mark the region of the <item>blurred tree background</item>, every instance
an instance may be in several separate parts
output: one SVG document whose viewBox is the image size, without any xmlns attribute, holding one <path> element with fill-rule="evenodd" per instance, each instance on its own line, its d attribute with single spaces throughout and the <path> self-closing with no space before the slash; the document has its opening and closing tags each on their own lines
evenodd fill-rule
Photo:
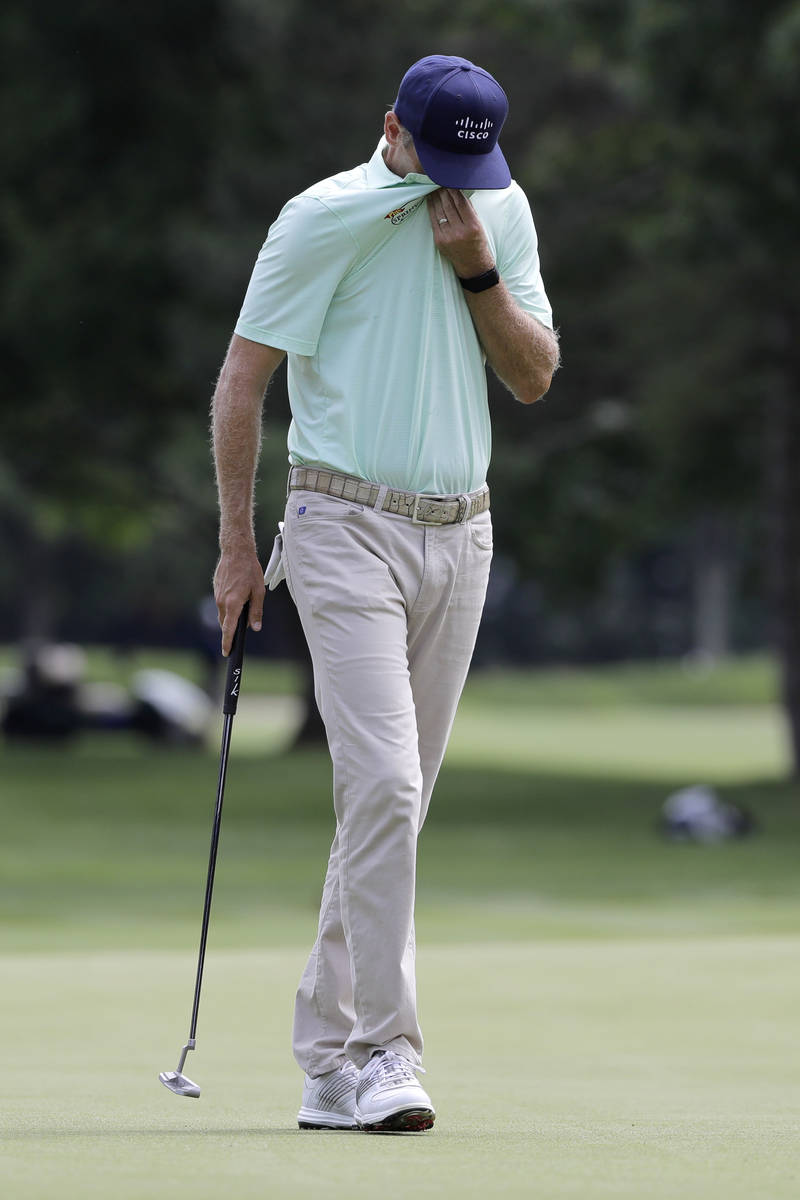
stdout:
<svg viewBox="0 0 800 1200">
<path fill-rule="evenodd" d="M 256 253 L 285 199 L 321 177 L 369 158 L 404 69 L 424 53 L 457 53 L 482 63 L 504 83 L 511 105 L 502 145 L 535 210 L 546 282 L 562 334 L 564 365 L 547 400 L 527 412 L 491 381 L 495 438 L 492 483 L 498 549 L 478 661 L 598 661 L 685 656 L 704 662 L 770 644 L 779 654 L 796 761 L 800 765 L 800 391 L 798 204 L 800 200 L 800 2 L 725 0 L 464 0 L 456 9 L 440 0 L 408 0 L 400 11 L 355 0 L 183 0 L 114 7 L 96 0 L 6 0 L 0 19 L 4 50 L 2 150 L 5 177 L 1 208 L 3 397 L 0 418 L 0 612 L 4 642 L 32 633 L 111 643 L 186 643 L 215 561 L 216 513 L 207 442 L 207 406 Z M 259 539 L 266 556 L 284 495 L 287 404 L 282 377 L 270 392 L 259 494 Z M 276 592 L 266 646 L 273 649 L 291 626 Z"/>
</svg>

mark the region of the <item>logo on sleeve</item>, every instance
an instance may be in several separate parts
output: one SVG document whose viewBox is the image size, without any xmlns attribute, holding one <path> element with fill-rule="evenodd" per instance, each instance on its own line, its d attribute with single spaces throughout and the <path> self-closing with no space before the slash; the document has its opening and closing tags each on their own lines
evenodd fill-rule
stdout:
<svg viewBox="0 0 800 1200">
<path fill-rule="evenodd" d="M 398 225 L 417 210 L 422 205 L 424 197 L 410 202 L 401 207 L 393 210 L 385 215 L 385 219 L 390 220 L 393 225 Z"/>
</svg>

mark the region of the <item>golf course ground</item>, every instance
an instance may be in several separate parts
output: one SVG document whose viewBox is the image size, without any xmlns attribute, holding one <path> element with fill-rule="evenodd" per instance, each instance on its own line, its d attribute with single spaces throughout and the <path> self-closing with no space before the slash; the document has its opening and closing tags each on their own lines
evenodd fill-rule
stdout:
<svg viewBox="0 0 800 1200">
<path fill-rule="evenodd" d="M 0 1067 L 0 1194 L 10 1200 L 297 1198 L 539 1197 L 543 1200 L 652 1197 L 656 1200 L 794 1200 L 800 1193 L 800 1071 L 796 1052 L 800 985 L 800 791 L 791 783 L 783 725 L 770 664 L 755 659 L 699 673 L 676 666 L 571 672 L 476 673 L 471 677 L 420 845 L 417 934 L 420 1013 L 426 1037 L 425 1082 L 438 1111 L 430 1134 L 391 1136 L 297 1130 L 301 1077 L 289 1050 L 294 989 L 313 936 L 327 845 L 332 835 L 329 767 L 325 750 L 286 751 L 300 712 L 292 671 L 248 661 L 233 740 L 197 1043 L 184 1070 L 203 1087 L 199 1100 L 176 1098 L 158 1083 L 158 1071 L 174 1069 L 188 1033 L 217 769 L 217 724 L 204 751 L 161 747 L 125 735 L 87 736 L 65 747 L 0 744 Z M 703 782 L 754 818 L 753 836 L 710 844 L 671 842 L 659 830 L 660 809 L 671 790 Z M 91 668 L 105 678 L 109 663 L 98 654 Z"/>
</svg>

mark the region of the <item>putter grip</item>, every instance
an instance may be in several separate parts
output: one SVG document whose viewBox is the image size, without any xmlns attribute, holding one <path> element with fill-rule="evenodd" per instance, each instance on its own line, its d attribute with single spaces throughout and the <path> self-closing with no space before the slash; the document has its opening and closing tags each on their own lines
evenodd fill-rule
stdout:
<svg viewBox="0 0 800 1200">
<path fill-rule="evenodd" d="M 249 600 L 242 609 L 234 636 L 228 661 L 223 710 L 224 715 L 231 715 L 236 714 L 240 689 L 246 633 L 248 625 L 249 605 Z"/>
</svg>

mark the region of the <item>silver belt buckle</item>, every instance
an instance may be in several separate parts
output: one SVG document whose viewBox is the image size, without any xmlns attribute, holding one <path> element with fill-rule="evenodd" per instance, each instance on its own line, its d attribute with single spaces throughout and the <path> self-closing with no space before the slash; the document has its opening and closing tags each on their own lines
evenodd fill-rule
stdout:
<svg viewBox="0 0 800 1200">
<path fill-rule="evenodd" d="M 439 516 L 438 520 L 435 514 L 441 511 L 442 507 L 446 502 L 436 500 L 422 494 L 416 494 L 411 513 L 411 521 L 416 524 L 436 526 L 443 525 L 447 521 Z"/>
</svg>

